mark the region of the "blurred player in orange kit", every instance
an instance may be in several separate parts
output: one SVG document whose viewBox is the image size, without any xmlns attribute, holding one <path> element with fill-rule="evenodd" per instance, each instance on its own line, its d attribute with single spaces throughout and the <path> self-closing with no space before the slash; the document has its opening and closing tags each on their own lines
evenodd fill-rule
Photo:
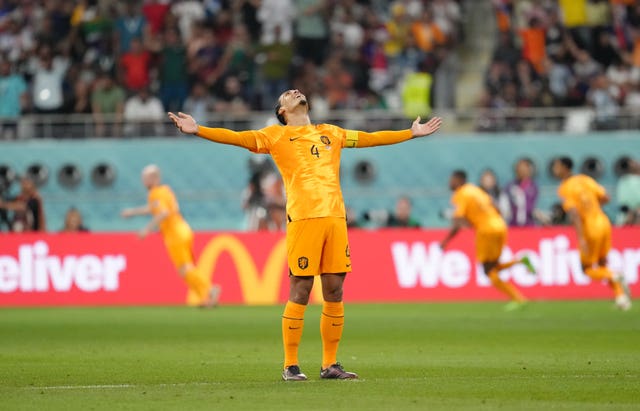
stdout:
<svg viewBox="0 0 640 411">
<path fill-rule="evenodd" d="M 467 174 L 462 170 L 457 170 L 452 173 L 448 184 L 453 194 L 451 200 L 454 206 L 453 223 L 450 231 L 441 244 L 441 248 L 445 248 L 451 240 L 465 224 L 471 225 L 476 230 L 476 258 L 483 266 L 485 273 L 489 278 L 493 286 L 510 297 L 512 301 L 504 308 L 509 310 L 518 308 L 527 301 L 513 284 L 504 281 L 499 277 L 499 272 L 519 263 L 523 264 L 532 275 L 535 271 L 528 257 L 503 263 L 498 262 L 507 239 L 507 225 L 495 205 L 491 197 L 479 187 L 467 182 Z"/>
<path fill-rule="evenodd" d="M 347 236 L 346 213 L 339 180 L 340 155 L 343 148 L 368 147 L 398 143 L 437 132 L 442 120 L 435 117 L 423 125 L 417 118 L 409 129 L 400 131 L 383 131 L 372 133 L 344 129 L 330 124 L 312 124 L 309 117 L 309 104 L 305 95 L 297 90 L 287 90 L 279 98 L 274 112 L 282 125 L 274 125 L 258 130 L 237 132 L 222 128 L 200 127 L 190 115 L 169 113 L 169 116 L 183 133 L 193 134 L 212 141 L 246 148 L 253 152 L 271 154 L 283 178 L 287 196 L 287 247 L 290 284 L 289 298 L 282 317 L 282 330 L 284 350 L 284 369 L 281 376 L 285 380 L 299 381 L 308 379 L 299 369 L 298 350 L 303 330 L 305 313 L 315 276 L 320 275 L 324 302 L 320 324 L 323 352 L 320 377 L 324 379 L 355 379 L 357 374 L 345 371 L 337 360 L 337 352 L 344 325 L 343 284 L 347 272 L 351 272 L 350 250 Z"/>
<path fill-rule="evenodd" d="M 147 165 L 142 172 L 142 181 L 148 192 L 148 203 L 140 207 L 126 209 L 120 214 L 125 218 L 141 215 L 153 215 L 152 219 L 139 233 L 140 238 L 144 238 L 158 227 L 162 234 L 168 254 L 179 273 L 184 279 L 192 293 L 197 296 L 198 301 L 197 305 L 203 307 L 212 307 L 217 305 L 220 292 L 220 287 L 216 285 L 212 286 L 204 274 L 199 271 L 194 263 L 193 250 L 193 233 L 190 227 L 180 214 L 178 202 L 170 187 L 161 183 L 161 173 L 159 167 L 155 165 Z"/>
<path fill-rule="evenodd" d="M 552 163 L 552 170 L 555 177 L 562 181 L 557 191 L 563 207 L 576 231 L 579 243 L 582 268 L 585 274 L 594 280 L 606 281 L 614 292 L 616 306 L 625 311 L 631 308 L 631 301 L 622 276 L 614 274 L 607 266 L 607 255 L 611 248 L 612 231 L 610 221 L 600 206 L 609 202 L 609 197 L 605 189 L 590 177 L 582 174 L 572 175 L 573 161 L 568 157 L 559 157 Z"/>
</svg>

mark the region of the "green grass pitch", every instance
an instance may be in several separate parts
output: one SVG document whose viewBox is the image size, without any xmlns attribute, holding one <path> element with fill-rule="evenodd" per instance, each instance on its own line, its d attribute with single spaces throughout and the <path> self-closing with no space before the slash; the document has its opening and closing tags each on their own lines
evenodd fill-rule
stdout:
<svg viewBox="0 0 640 411">
<path fill-rule="evenodd" d="M 345 368 L 360 373 L 359 381 L 321 381 L 318 376 L 320 364 L 319 306 L 309 307 L 301 349 L 301 368 L 311 379 L 306 382 L 281 382 L 281 307 L 223 307 L 208 311 L 179 307 L 112 308 L 1 309 L 0 314 L 0 409 L 5 410 L 366 410 L 555 410 L 640 410 L 640 319 L 637 307 L 626 313 L 615 311 L 609 301 L 535 303 L 518 312 L 504 313 L 498 303 L 363 305 L 347 304 L 347 322 L 339 354 Z"/>
</svg>

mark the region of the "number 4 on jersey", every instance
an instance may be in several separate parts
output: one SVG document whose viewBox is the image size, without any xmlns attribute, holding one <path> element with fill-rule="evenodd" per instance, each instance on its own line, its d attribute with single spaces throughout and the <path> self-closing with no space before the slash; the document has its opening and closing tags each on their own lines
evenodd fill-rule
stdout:
<svg viewBox="0 0 640 411">
<path fill-rule="evenodd" d="M 319 158 L 320 154 L 319 153 L 318 147 L 316 145 L 312 145 L 311 150 L 310 149 L 311 155 L 317 156 L 315 157 Z"/>
</svg>

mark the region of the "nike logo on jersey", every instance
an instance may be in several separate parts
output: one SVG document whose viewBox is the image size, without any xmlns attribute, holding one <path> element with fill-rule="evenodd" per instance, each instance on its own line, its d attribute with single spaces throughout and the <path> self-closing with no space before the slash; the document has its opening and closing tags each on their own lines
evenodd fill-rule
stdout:
<svg viewBox="0 0 640 411">
<path fill-rule="evenodd" d="M 288 140 L 293 141 L 294 141 L 302 137 L 300 136 L 298 137 L 293 137 Z"/>
<path fill-rule="evenodd" d="M 340 324 L 332 323 L 332 326 L 341 326 L 345 323 L 338 323 Z"/>
<path fill-rule="evenodd" d="M 289 326 L 289 329 L 292 330 L 300 329 L 302 327 L 293 327 Z"/>
</svg>

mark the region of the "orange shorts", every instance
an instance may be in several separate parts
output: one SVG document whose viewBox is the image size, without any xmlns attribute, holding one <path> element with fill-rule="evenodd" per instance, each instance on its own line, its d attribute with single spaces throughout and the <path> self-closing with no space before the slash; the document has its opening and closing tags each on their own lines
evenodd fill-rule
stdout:
<svg viewBox="0 0 640 411">
<path fill-rule="evenodd" d="M 193 245 L 193 232 L 183 233 L 179 236 L 167 236 L 164 240 L 169 257 L 176 268 L 177 269 L 188 264 L 194 264 Z"/>
<path fill-rule="evenodd" d="M 604 219 L 598 219 L 584 225 L 584 234 L 588 249 L 588 253 L 585 254 L 581 249 L 580 251 L 580 258 L 583 266 L 591 266 L 601 261 L 605 260 L 611 248 L 612 236 L 610 221 L 605 217 Z"/>
<path fill-rule="evenodd" d="M 289 222 L 287 226 L 287 244 L 288 264 L 291 273 L 296 276 L 313 276 L 323 274 L 333 274 L 351 272 L 351 264 L 346 222 L 345 218 L 331 217 L 322 217 Z"/>
<path fill-rule="evenodd" d="M 504 246 L 507 240 L 507 228 L 487 231 L 478 231 L 476 234 L 476 257 L 478 262 L 483 263 L 498 262 Z"/>
</svg>

